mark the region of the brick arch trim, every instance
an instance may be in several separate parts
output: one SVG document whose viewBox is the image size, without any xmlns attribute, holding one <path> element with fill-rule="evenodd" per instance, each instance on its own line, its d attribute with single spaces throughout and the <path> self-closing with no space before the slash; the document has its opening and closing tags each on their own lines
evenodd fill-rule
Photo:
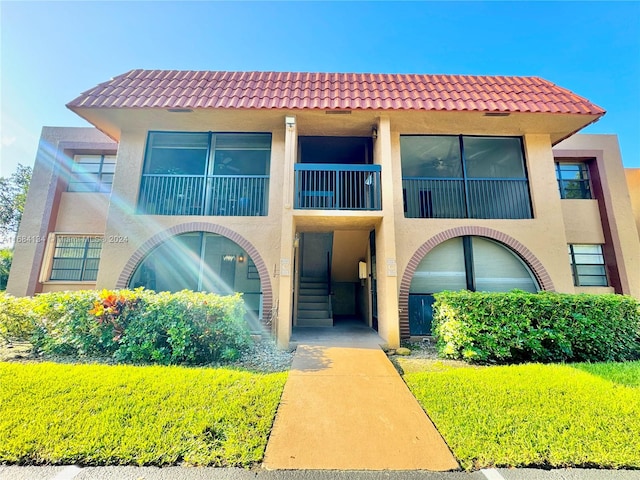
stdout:
<svg viewBox="0 0 640 480">
<path fill-rule="evenodd" d="M 454 228 L 444 231 L 432 237 L 419 247 L 410 259 L 402 277 L 399 292 L 399 316 L 401 337 L 405 338 L 410 335 L 409 326 L 409 291 L 411 282 L 418 266 L 422 260 L 434 247 L 447 240 L 462 236 L 478 236 L 492 239 L 508 247 L 522 259 L 532 272 L 542 290 L 555 291 L 552 279 L 542 264 L 532 252 L 521 243 L 508 235 L 496 230 L 484 227 L 472 226 Z"/>
<path fill-rule="evenodd" d="M 143 243 L 128 260 L 117 281 L 116 288 L 126 288 L 135 270 L 140 263 L 151 251 L 171 237 L 184 233 L 195 232 L 203 232 L 221 235 L 233 241 L 242 248 L 253 261 L 258 271 L 263 297 L 263 310 L 264 314 L 263 323 L 265 327 L 271 327 L 271 313 L 273 305 L 273 291 L 267 267 L 257 250 L 249 241 L 234 231 L 221 225 L 203 222 L 190 222 L 177 225 L 156 234 Z"/>
</svg>

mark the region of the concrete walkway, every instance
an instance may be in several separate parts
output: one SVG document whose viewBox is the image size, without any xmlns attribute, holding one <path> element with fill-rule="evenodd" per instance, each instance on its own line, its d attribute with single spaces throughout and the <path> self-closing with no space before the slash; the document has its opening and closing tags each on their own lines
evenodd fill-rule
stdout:
<svg viewBox="0 0 640 480">
<path fill-rule="evenodd" d="M 204 467 L 141 467 L 123 466 L 89 467 L 81 468 L 74 466 L 0 466 L 0 480 L 639 480 L 638 471 L 616 470 L 561 469 L 555 470 L 525 469 L 492 469 L 473 472 L 378 471 L 292 470 L 274 470 Z"/>
<path fill-rule="evenodd" d="M 355 323 L 331 328 L 307 328 L 295 331 L 291 341 L 297 343 L 297 349 L 267 447 L 263 466 L 268 469 L 392 470 L 422 470 L 443 471 L 457 469 L 458 465 L 444 441 L 379 346 L 383 341 L 373 330 Z"/>
</svg>

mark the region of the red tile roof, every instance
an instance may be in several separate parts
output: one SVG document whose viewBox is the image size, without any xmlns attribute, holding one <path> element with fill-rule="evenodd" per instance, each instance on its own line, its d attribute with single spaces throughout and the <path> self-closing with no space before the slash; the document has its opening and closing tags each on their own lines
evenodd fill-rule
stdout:
<svg viewBox="0 0 640 480">
<path fill-rule="evenodd" d="M 263 109 L 373 110 L 479 111 L 484 112 L 522 112 L 603 115 L 605 111 L 587 100 L 548 81 L 534 77 L 394 74 L 289 73 L 269 72 L 179 71 L 171 70 L 132 70 L 85 92 L 67 105 L 70 109 L 83 108 L 151 108 L 172 109 L 176 108 Z"/>
</svg>

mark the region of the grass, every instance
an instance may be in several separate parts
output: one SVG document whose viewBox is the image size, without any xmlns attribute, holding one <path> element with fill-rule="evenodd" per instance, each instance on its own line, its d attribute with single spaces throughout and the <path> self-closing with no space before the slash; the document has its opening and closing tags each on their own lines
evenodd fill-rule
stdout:
<svg viewBox="0 0 640 480">
<path fill-rule="evenodd" d="M 609 468 L 640 468 L 640 362 L 600 364 L 550 365 L 531 364 L 514 366 L 460 368 L 437 362 L 427 371 L 416 371 L 415 361 L 405 373 L 405 382 L 434 422 L 463 467 L 468 470 L 493 466 L 521 466 L 562 467 L 575 466 Z"/>
<path fill-rule="evenodd" d="M 249 466 L 261 460 L 286 378 L 287 373 L 261 374 L 228 369 L 55 364 L 51 363 L 0 363 L 0 463 L 40 464 L 125 465 L 180 465 Z"/>
<path fill-rule="evenodd" d="M 576 368 L 604 378 L 616 383 L 633 387 L 640 387 L 640 361 L 635 362 L 615 363 L 596 363 L 594 364 L 586 363 L 572 365 Z"/>
</svg>

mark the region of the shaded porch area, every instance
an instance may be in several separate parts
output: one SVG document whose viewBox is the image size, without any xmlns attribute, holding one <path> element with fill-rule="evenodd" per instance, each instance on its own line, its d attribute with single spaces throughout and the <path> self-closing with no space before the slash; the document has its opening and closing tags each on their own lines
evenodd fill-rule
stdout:
<svg viewBox="0 0 640 480">
<path fill-rule="evenodd" d="M 292 348 L 301 345 L 343 346 L 348 346 L 362 348 L 370 348 L 377 349 L 386 342 L 379 336 L 377 332 L 361 320 L 355 317 L 336 318 L 333 326 L 319 327 L 293 327 L 289 344 Z"/>
</svg>

